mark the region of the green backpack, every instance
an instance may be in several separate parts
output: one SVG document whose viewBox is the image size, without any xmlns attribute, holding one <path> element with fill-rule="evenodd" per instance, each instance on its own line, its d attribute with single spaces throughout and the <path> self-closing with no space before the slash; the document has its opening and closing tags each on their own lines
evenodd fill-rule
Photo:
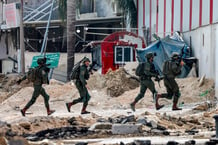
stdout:
<svg viewBox="0 0 218 145">
<path fill-rule="evenodd" d="M 140 62 L 137 67 L 135 72 L 136 76 L 140 76 L 144 75 L 144 69 L 145 63 L 144 62 Z"/>
<path fill-rule="evenodd" d="M 74 66 L 72 70 L 70 77 L 71 80 L 75 80 L 79 78 L 80 70 L 80 63 L 78 63 L 75 65 Z"/>
<path fill-rule="evenodd" d="M 36 79 L 37 72 L 38 68 L 30 68 L 28 72 L 27 73 L 27 78 L 30 82 L 34 82 Z"/>
</svg>

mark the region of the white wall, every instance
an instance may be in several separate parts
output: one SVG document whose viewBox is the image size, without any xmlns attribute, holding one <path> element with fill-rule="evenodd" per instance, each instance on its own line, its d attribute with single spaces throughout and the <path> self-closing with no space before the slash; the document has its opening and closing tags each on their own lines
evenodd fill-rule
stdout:
<svg viewBox="0 0 218 145">
<path fill-rule="evenodd" d="M 4 74 L 11 73 L 13 68 L 13 61 L 9 60 L 2 60 L 2 73 Z"/>
<path fill-rule="evenodd" d="M 215 25 L 210 25 L 199 28 L 193 31 L 184 33 L 184 39 L 190 46 L 190 36 L 191 38 L 191 46 L 193 50 L 194 54 L 194 56 L 198 58 L 199 60 L 199 75 L 200 77 L 204 75 L 206 75 L 206 78 L 209 78 L 214 79 L 215 83 L 216 91 L 216 96 L 218 96 L 218 56 L 218 24 L 213 24 Z"/>
</svg>

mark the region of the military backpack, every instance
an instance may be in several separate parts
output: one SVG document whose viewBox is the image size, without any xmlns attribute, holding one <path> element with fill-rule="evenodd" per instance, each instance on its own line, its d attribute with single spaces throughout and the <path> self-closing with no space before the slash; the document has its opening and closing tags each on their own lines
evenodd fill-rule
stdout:
<svg viewBox="0 0 218 145">
<path fill-rule="evenodd" d="M 163 65 L 163 74 L 166 75 L 170 73 L 170 61 L 165 61 Z"/>
<path fill-rule="evenodd" d="M 38 73 L 38 67 L 34 68 L 30 68 L 28 72 L 27 73 L 27 78 L 30 82 L 34 82 L 36 80 L 36 76 Z"/>
<path fill-rule="evenodd" d="M 136 76 L 140 76 L 144 75 L 144 71 L 145 63 L 144 62 L 140 62 L 137 67 L 135 72 Z"/>
</svg>

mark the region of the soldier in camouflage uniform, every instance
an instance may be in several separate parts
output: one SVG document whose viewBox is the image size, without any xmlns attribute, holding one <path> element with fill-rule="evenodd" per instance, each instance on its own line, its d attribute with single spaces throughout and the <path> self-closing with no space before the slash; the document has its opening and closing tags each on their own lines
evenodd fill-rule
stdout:
<svg viewBox="0 0 218 145">
<path fill-rule="evenodd" d="M 79 76 L 76 80 L 75 84 L 79 92 L 80 96 L 80 97 L 72 101 L 73 102 L 66 103 L 66 106 L 69 113 L 70 111 L 71 106 L 76 104 L 79 103 L 83 103 L 83 105 L 82 109 L 81 114 L 88 114 L 91 112 L 87 111 L 86 110 L 87 106 L 89 101 L 91 97 L 88 92 L 87 80 L 89 79 L 89 72 L 87 68 L 88 68 L 90 61 L 87 57 L 83 62 L 83 64 L 84 65 L 80 66 L 80 72 Z"/>
<path fill-rule="evenodd" d="M 165 62 L 164 61 L 163 70 L 164 80 L 164 84 L 167 90 L 167 93 L 162 94 L 158 97 L 160 98 L 164 98 L 171 99 L 173 98 L 173 103 L 172 110 L 182 110 L 182 109 L 177 107 L 177 105 L 179 98 L 181 95 L 180 90 L 179 92 L 179 87 L 176 81 L 175 82 L 175 77 L 181 73 L 181 69 L 184 64 L 184 62 L 183 61 L 179 59 L 179 54 L 175 52 L 173 53 L 172 54 L 172 59 Z"/>
<path fill-rule="evenodd" d="M 46 63 L 46 58 L 41 58 L 37 60 L 38 65 L 39 65 L 36 70 L 35 76 L 35 80 L 33 82 L 34 91 L 31 99 L 21 111 L 21 113 L 24 117 L 27 109 L 34 104 L 39 95 L 42 95 L 44 99 L 45 106 L 47 110 L 47 115 L 50 115 L 56 111 L 54 110 L 50 110 L 49 103 L 49 96 L 45 91 L 45 90 L 42 86 L 42 84 L 47 83 L 48 85 L 48 76 L 49 68 L 45 65 Z M 23 78 L 18 80 L 17 83 L 20 84 L 23 80 L 27 79 L 27 75 L 26 74 Z"/>
<path fill-rule="evenodd" d="M 146 54 L 147 62 L 145 62 L 144 68 L 144 72 L 142 76 L 140 76 L 140 92 L 135 99 L 130 105 L 131 108 L 134 112 L 135 110 L 135 105 L 139 100 L 143 98 L 145 93 L 147 89 L 147 88 L 152 92 L 154 100 L 155 100 L 155 106 L 157 110 L 161 109 L 163 106 L 164 105 L 159 105 L 158 102 L 157 91 L 155 90 L 155 86 L 153 81 L 152 81 L 151 77 L 158 77 L 158 72 L 155 68 L 154 63 L 153 65 L 154 54 L 151 52 L 150 52 Z"/>
</svg>

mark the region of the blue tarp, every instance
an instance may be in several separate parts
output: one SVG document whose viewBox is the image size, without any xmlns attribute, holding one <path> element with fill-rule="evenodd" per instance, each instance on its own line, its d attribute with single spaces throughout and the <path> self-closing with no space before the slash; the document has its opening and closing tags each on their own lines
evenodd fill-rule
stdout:
<svg viewBox="0 0 218 145">
<path fill-rule="evenodd" d="M 168 36 L 164 38 L 156 41 L 144 49 L 140 48 L 137 48 L 136 50 L 138 62 L 144 62 L 146 61 L 145 54 L 149 52 L 154 52 L 156 53 L 156 57 L 154 57 L 154 62 L 155 66 L 159 71 L 161 75 L 162 73 L 162 68 L 164 61 L 172 59 L 171 58 L 171 56 L 173 52 L 176 52 L 180 54 L 184 61 L 186 65 L 182 68 L 182 72 L 180 76 L 177 77 L 186 77 L 191 69 L 193 63 L 196 63 L 197 59 L 192 57 L 191 58 L 192 53 L 190 48 L 185 42 L 175 38 L 171 38 Z"/>
</svg>

